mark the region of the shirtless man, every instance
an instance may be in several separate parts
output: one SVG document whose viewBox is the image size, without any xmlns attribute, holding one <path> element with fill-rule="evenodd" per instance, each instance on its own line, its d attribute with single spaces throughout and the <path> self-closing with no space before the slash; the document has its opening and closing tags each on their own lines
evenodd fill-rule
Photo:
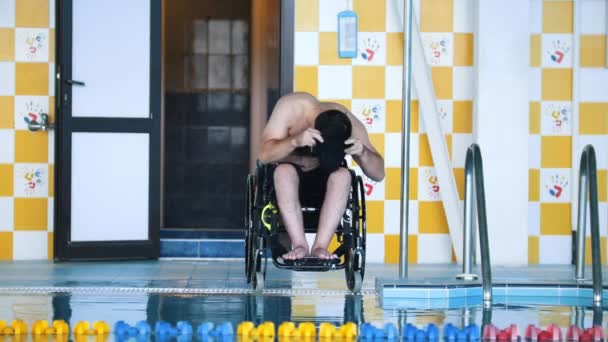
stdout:
<svg viewBox="0 0 608 342">
<path fill-rule="evenodd" d="M 307 176 L 319 172 L 319 158 L 296 153 L 303 147 L 311 148 L 325 142 L 320 130 L 315 129 L 315 119 L 322 113 L 336 110 L 346 114 L 352 126 L 350 138 L 344 141 L 344 153 L 352 156 L 367 176 L 376 181 L 381 181 L 384 177 L 384 162 L 381 156 L 371 144 L 365 127 L 348 109 L 337 103 L 321 102 L 308 93 L 292 93 L 281 98 L 276 105 L 268 122 L 263 134 L 262 150 L 259 156 L 260 162 L 268 164 L 276 164 L 273 175 L 275 192 L 282 219 L 291 240 L 292 250 L 283 255 L 283 259 L 294 260 L 310 255 L 324 259 L 337 258 L 327 248 L 344 212 L 351 186 L 350 172 L 343 166 L 326 175 L 325 193 L 321 209 L 316 237 L 310 250 L 305 236 L 300 197 L 300 182 L 305 183 Z"/>
</svg>

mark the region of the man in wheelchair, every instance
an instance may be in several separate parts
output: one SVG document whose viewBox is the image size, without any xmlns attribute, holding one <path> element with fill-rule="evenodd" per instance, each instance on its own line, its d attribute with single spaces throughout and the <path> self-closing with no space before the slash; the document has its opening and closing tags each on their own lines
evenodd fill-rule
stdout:
<svg viewBox="0 0 608 342">
<path fill-rule="evenodd" d="M 281 257 L 287 260 L 295 260 L 310 256 L 328 260 L 337 257 L 328 251 L 328 247 L 345 210 L 351 187 L 351 174 L 347 168 L 344 159 L 347 154 L 351 156 L 367 177 L 380 182 L 384 177 L 384 160 L 371 144 L 365 127 L 348 109 L 337 103 L 321 102 L 308 93 L 293 93 L 283 97 L 278 101 L 264 130 L 261 152 L 258 159 L 265 164 L 272 165 L 274 188 L 280 215 L 291 242 L 291 250 Z M 315 241 L 310 248 L 305 236 L 302 206 L 321 207 Z"/>
</svg>

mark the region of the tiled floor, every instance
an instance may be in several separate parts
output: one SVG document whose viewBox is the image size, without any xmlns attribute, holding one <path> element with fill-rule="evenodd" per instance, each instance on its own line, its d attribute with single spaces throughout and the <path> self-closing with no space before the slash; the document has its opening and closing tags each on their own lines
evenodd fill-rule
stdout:
<svg viewBox="0 0 608 342">
<path fill-rule="evenodd" d="M 159 261 L 67 263 L 33 262 L 0 262 L 0 320 L 23 319 L 30 323 L 38 319 L 66 319 L 72 324 L 81 320 L 105 320 L 112 324 L 121 319 L 133 324 L 139 320 L 176 322 L 183 319 L 197 325 L 203 321 L 219 322 L 230 321 L 236 324 L 244 320 L 251 320 L 258 323 L 269 320 L 279 324 L 284 321 L 326 321 L 338 324 L 346 321 L 369 322 L 376 324 L 409 322 L 417 325 L 473 322 L 480 325 L 484 319 L 502 327 L 512 323 L 520 324 L 520 330 L 528 324 L 544 325 L 555 323 L 562 327 L 577 322 L 588 327 L 593 320 L 603 321 L 603 312 L 561 305 L 526 305 L 496 302 L 489 312 L 476 304 L 457 309 L 430 310 L 425 302 L 408 303 L 407 308 L 387 305 L 379 300 L 375 292 L 376 278 L 396 278 L 398 273 L 396 265 L 368 264 L 362 295 L 350 295 L 346 289 L 343 271 L 320 273 L 299 273 L 269 268 L 267 283 L 269 291 L 262 293 L 252 293 L 244 278 L 243 261 L 206 261 L 163 260 Z M 573 272 L 571 268 L 563 266 L 546 267 L 506 268 L 497 267 L 493 270 L 495 282 L 525 281 L 542 282 L 552 281 L 569 282 Z M 461 271 L 456 265 L 411 265 L 409 282 L 419 284 L 444 282 L 451 279 Z"/>
</svg>

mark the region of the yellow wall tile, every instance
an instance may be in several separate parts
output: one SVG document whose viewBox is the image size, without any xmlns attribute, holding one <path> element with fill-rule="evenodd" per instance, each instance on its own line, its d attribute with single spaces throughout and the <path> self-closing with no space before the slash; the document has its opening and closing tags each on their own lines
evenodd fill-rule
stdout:
<svg viewBox="0 0 608 342">
<path fill-rule="evenodd" d="M 421 201 L 419 204 L 419 233 L 424 234 L 448 234 L 449 230 L 443 206 L 442 202 L 425 202 Z"/>
<path fill-rule="evenodd" d="M 49 94 L 48 84 L 49 86 L 49 67 L 48 63 L 16 63 L 15 66 L 15 91 L 16 95 L 40 95 L 44 96 Z"/>
<path fill-rule="evenodd" d="M 349 58 L 339 58 L 338 53 L 337 32 L 319 32 L 319 65 L 351 65 L 353 61 Z"/>
<path fill-rule="evenodd" d="M 434 166 L 433 162 L 429 143 L 427 134 L 419 134 L 419 143 L 418 141 L 419 149 L 419 166 L 424 167 Z"/>
<path fill-rule="evenodd" d="M 13 260 L 13 233 L 11 232 L 0 232 L 0 261 L 9 261 Z"/>
<path fill-rule="evenodd" d="M 14 169 L 12 164 L 0 164 L 0 196 L 4 197 L 8 197 L 13 196 L 14 192 L 14 175 L 13 171 Z"/>
<path fill-rule="evenodd" d="M 366 225 L 368 234 L 373 233 L 384 233 L 384 201 L 374 201 L 370 200 L 366 202 L 367 224 Z"/>
<path fill-rule="evenodd" d="M 310 93 L 315 97 L 318 93 L 318 67 L 314 66 L 295 66 L 294 76 L 295 82 L 294 87 L 294 91 L 298 91 Z"/>
<path fill-rule="evenodd" d="M 586 236 L 585 243 L 585 264 L 587 265 L 591 265 L 592 263 L 592 257 L 591 238 L 590 236 Z M 605 245 L 606 247 L 606 237 L 601 237 L 600 240 L 600 257 L 601 263 L 605 264 L 606 262 L 606 257 L 607 255 Z"/>
<path fill-rule="evenodd" d="M 473 129 L 472 110 L 472 101 L 453 101 L 453 133 L 472 133 Z"/>
<path fill-rule="evenodd" d="M 420 2 L 421 9 L 420 22 L 421 32 L 453 32 L 453 0 L 425 0 Z"/>
<path fill-rule="evenodd" d="M 603 169 L 599 169 L 601 170 L 597 170 L 598 192 L 598 198 L 600 202 L 604 202 L 608 201 L 607 194 L 607 170 Z"/>
<path fill-rule="evenodd" d="M 353 98 L 360 99 L 384 99 L 385 95 L 385 67 L 379 66 L 353 66 Z"/>
<path fill-rule="evenodd" d="M 48 163 L 48 133 L 44 132 L 33 132 L 18 130 L 15 133 L 15 162 L 20 163 Z"/>
<path fill-rule="evenodd" d="M 474 63 L 474 41 L 472 33 L 454 33 L 454 66 L 472 66 Z"/>
<path fill-rule="evenodd" d="M 572 152 L 571 136 L 541 136 L 541 168 L 571 168 L 572 166 L 571 160 Z"/>
<path fill-rule="evenodd" d="M 546 68 L 542 70 L 542 100 L 547 101 L 570 101 L 572 98 L 572 69 L 550 69 Z"/>
<path fill-rule="evenodd" d="M 18 0 L 16 3 L 16 15 L 15 22 L 17 27 L 43 27 L 45 28 L 49 26 L 49 1 L 43 0 Z"/>
<path fill-rule="evenodd" d="M 0 96 L 0 129 L 14 129 L 14 96 Z"/>
<path fill-rule="evenodd" d="M 14 29 L 10 28 L 0 28 L 0 61 L 13 61 L 15 54 L 14 48 L 15 40 L 15 36 Z"/>
<path fill-rule="evenodd" d="M 540 231 L 542 235 L 571 235 L 571 203 L 541 203 L 541 216 Z"/>
<path fill-rule="evenodd" d="M 410 197 L 409 200 L 416 200 L 419 198 L 417 197 L 418 191 L 417 193 L 418 187 L 418 168 L 410 168 L 410 179 L 409 177 L 410 185 L 409 193 Z"/>
<path fill-rule="evenodd" d="M 381 155 L 384 159 L 385 153 L 385 138 L 384 134 L 380 133 L 371 133 L 370 132 L 369 137 L 371 143 Z"/>
<path fill-rule="evenodd" d="M 400 247 L 400 235 L 385 235 L 385 257 L 384 259 L 385 263 L 399 263 Z M 408 235 L 408 263 L 417 263 L 418 247 L 418 240 L 416 235 Z"/>
<path fill-rule="evenodd" d="M 386 133 L 400 133 L 402 128 L 402 101 L 398 100 L 386 100 Z M 412 100 L 410 107 L 410 132 L 414 133 L 418 132 L 419 121 L 418 108 L 418 100 Z"/>
<path fill-rule="evenodd" d="M 529 201 L 539 201 L 540 195 L 540 170 L 538 169 L 529 169 Z"/>
<path fill-rule="evenodd" d="M 572 1 L 563 1 L 545 0 L 543 3 L 543 33 L 573 33 L 573 5 Z"/>
<path fill-rule="evenodd" d="M 386 38 L 386 61 L 387 65 L 403 65 L 403 33 L 387 33 Z"/>
<path fill-rule="evenodd" d="M 400 200 L 402 183 L 401 182 L 401 168 L 388 167 L 386 168 L 385 189 L 385 200 Z M 417 169 L 413 168 L 410 168 L 409 185 L 409 200 L 416 200 L 417 196 L 418 175 Z"/>
<path fill-rule="evenodd" d="M 539 262 L 539 237 L 535 236 L 529 236 L 528 239 L 528 263 L 531 264 L 538 264 Z"/>
<path fill-rule="evenodd" d="M 540 102 L 530 102 L 529 111 L 529 134 L 540 134 Z"/>
<path fill-rule="evenodd" d="M 606 66 L 606 35 L 581 35 L 580 40 L 580 67 L 592 67 L 601 68 Z"/>
<path fill-rule="evenodd" d="M 49 62 L 54 62 L 55 60 L 55 29 L 50 29 L 49 36 Z"/>
<path fill-rule="evenodd" d="M 319 15 L 319 9 L 318 0 L 295 0 L 295 30 L 300 32 L 307 31 L 318 31 Z"/>
<path fill-rule="evenodd" d="M 453 168 L 453 172 L 459 195 L 460 200 L 464 200 L 465 191 L 464 186 L 465 181 L 464 179 L 465 177 L 464 168 Z"/>
<path fill-rule="evenodd" d="M 453 86 L 452 79 L 452 67 L 432 67 L 432 76 L 434 88 L 437 99 L 452 99 L 452 90 Z"/>
<path fill-rule="evenodd" d="M 53 232 L 49 232 L 47 238 L 47 242 L 48 258 L 49 260 L 53 260 L 54 256 L 54 234 Z"/>
<path fill-rule="evenodd" d="M 48 200 L 47 198 L 14 198 L 15 230 L 47 230 Z"/>
<path fill-rule="evenodd" d="M 531 35 L 530 40 L 530 66 L 533 67 L 540 67 L 541 65 L 541 35 L 539 34 L 534 34 L 536 35 Z"/>
<path fill-rule="evenodd" d="M 54 197 L 54 164 L 49 164 L 48 184 L 48 194 L 50 197 Z"/>
<path fill-rule="evenodd" d="M 55 105 L 54 100 L 55 102 L 55 98 L 54 96 L 50 96 L 49 99 L 49 120 L 54 123 L 55 121 Z"/>
<path fill-rule="evenodd" d="M 597 103 L 581 102 L 579 105 L 580 120 L 579 129 L 579 134 L 596 135 L 601 135 L 608 134 L 608 103 Z"/>
<path fill-rule="evenodd" d="M 343 106 L 349 110 L 350 111 L 352 107 L 352 102 L 351 100 L 343 99 L 330 99 L 326 100 L 322 100 L 325 102 L 331 102 L 339 104 Z"/>
<path fill-rule="evenodd" d="M 386 0 L 358 0 L 354 2 L 354 9 L 358 16 L 358 28 L 359 32 L 386 32 Z"/>
</svg>

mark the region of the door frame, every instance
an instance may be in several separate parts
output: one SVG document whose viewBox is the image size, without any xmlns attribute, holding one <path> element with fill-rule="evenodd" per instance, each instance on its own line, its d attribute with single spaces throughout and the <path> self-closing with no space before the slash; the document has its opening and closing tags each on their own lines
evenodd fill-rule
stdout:
<svg viewBox="0 0 608 342">
<path fill-rule="evenodd" d="M 57 0 L 55 5 L 56 27 L 56 42 L 55 52 L 56 58 L 55 81 L 55 154 L 56 158 L 55 166 L 54 229 L 54 257 L 55 261 L 74 260 L 125 259 L 146 258 L 158 258 L 160 251 L 160 218 L 161 160 L 160 156 L 161 136 L 161 82 L 162 52 L 161 48 L 162 30 L 162 17 L 161 0 L 150 0 L 150 89 L 149 106 L 151 118 L 71 118 L 71 101 L 72 95 L 71 86 L 67 86 L 63 81 L 72 78 L 72 5 L 74 0 Z M 107 241 L 71 242 L 71 147 L 72 131 L 90 132 L 149 133 L 149 193 L 148 240 L 132 241 Z"/>
</svg>

